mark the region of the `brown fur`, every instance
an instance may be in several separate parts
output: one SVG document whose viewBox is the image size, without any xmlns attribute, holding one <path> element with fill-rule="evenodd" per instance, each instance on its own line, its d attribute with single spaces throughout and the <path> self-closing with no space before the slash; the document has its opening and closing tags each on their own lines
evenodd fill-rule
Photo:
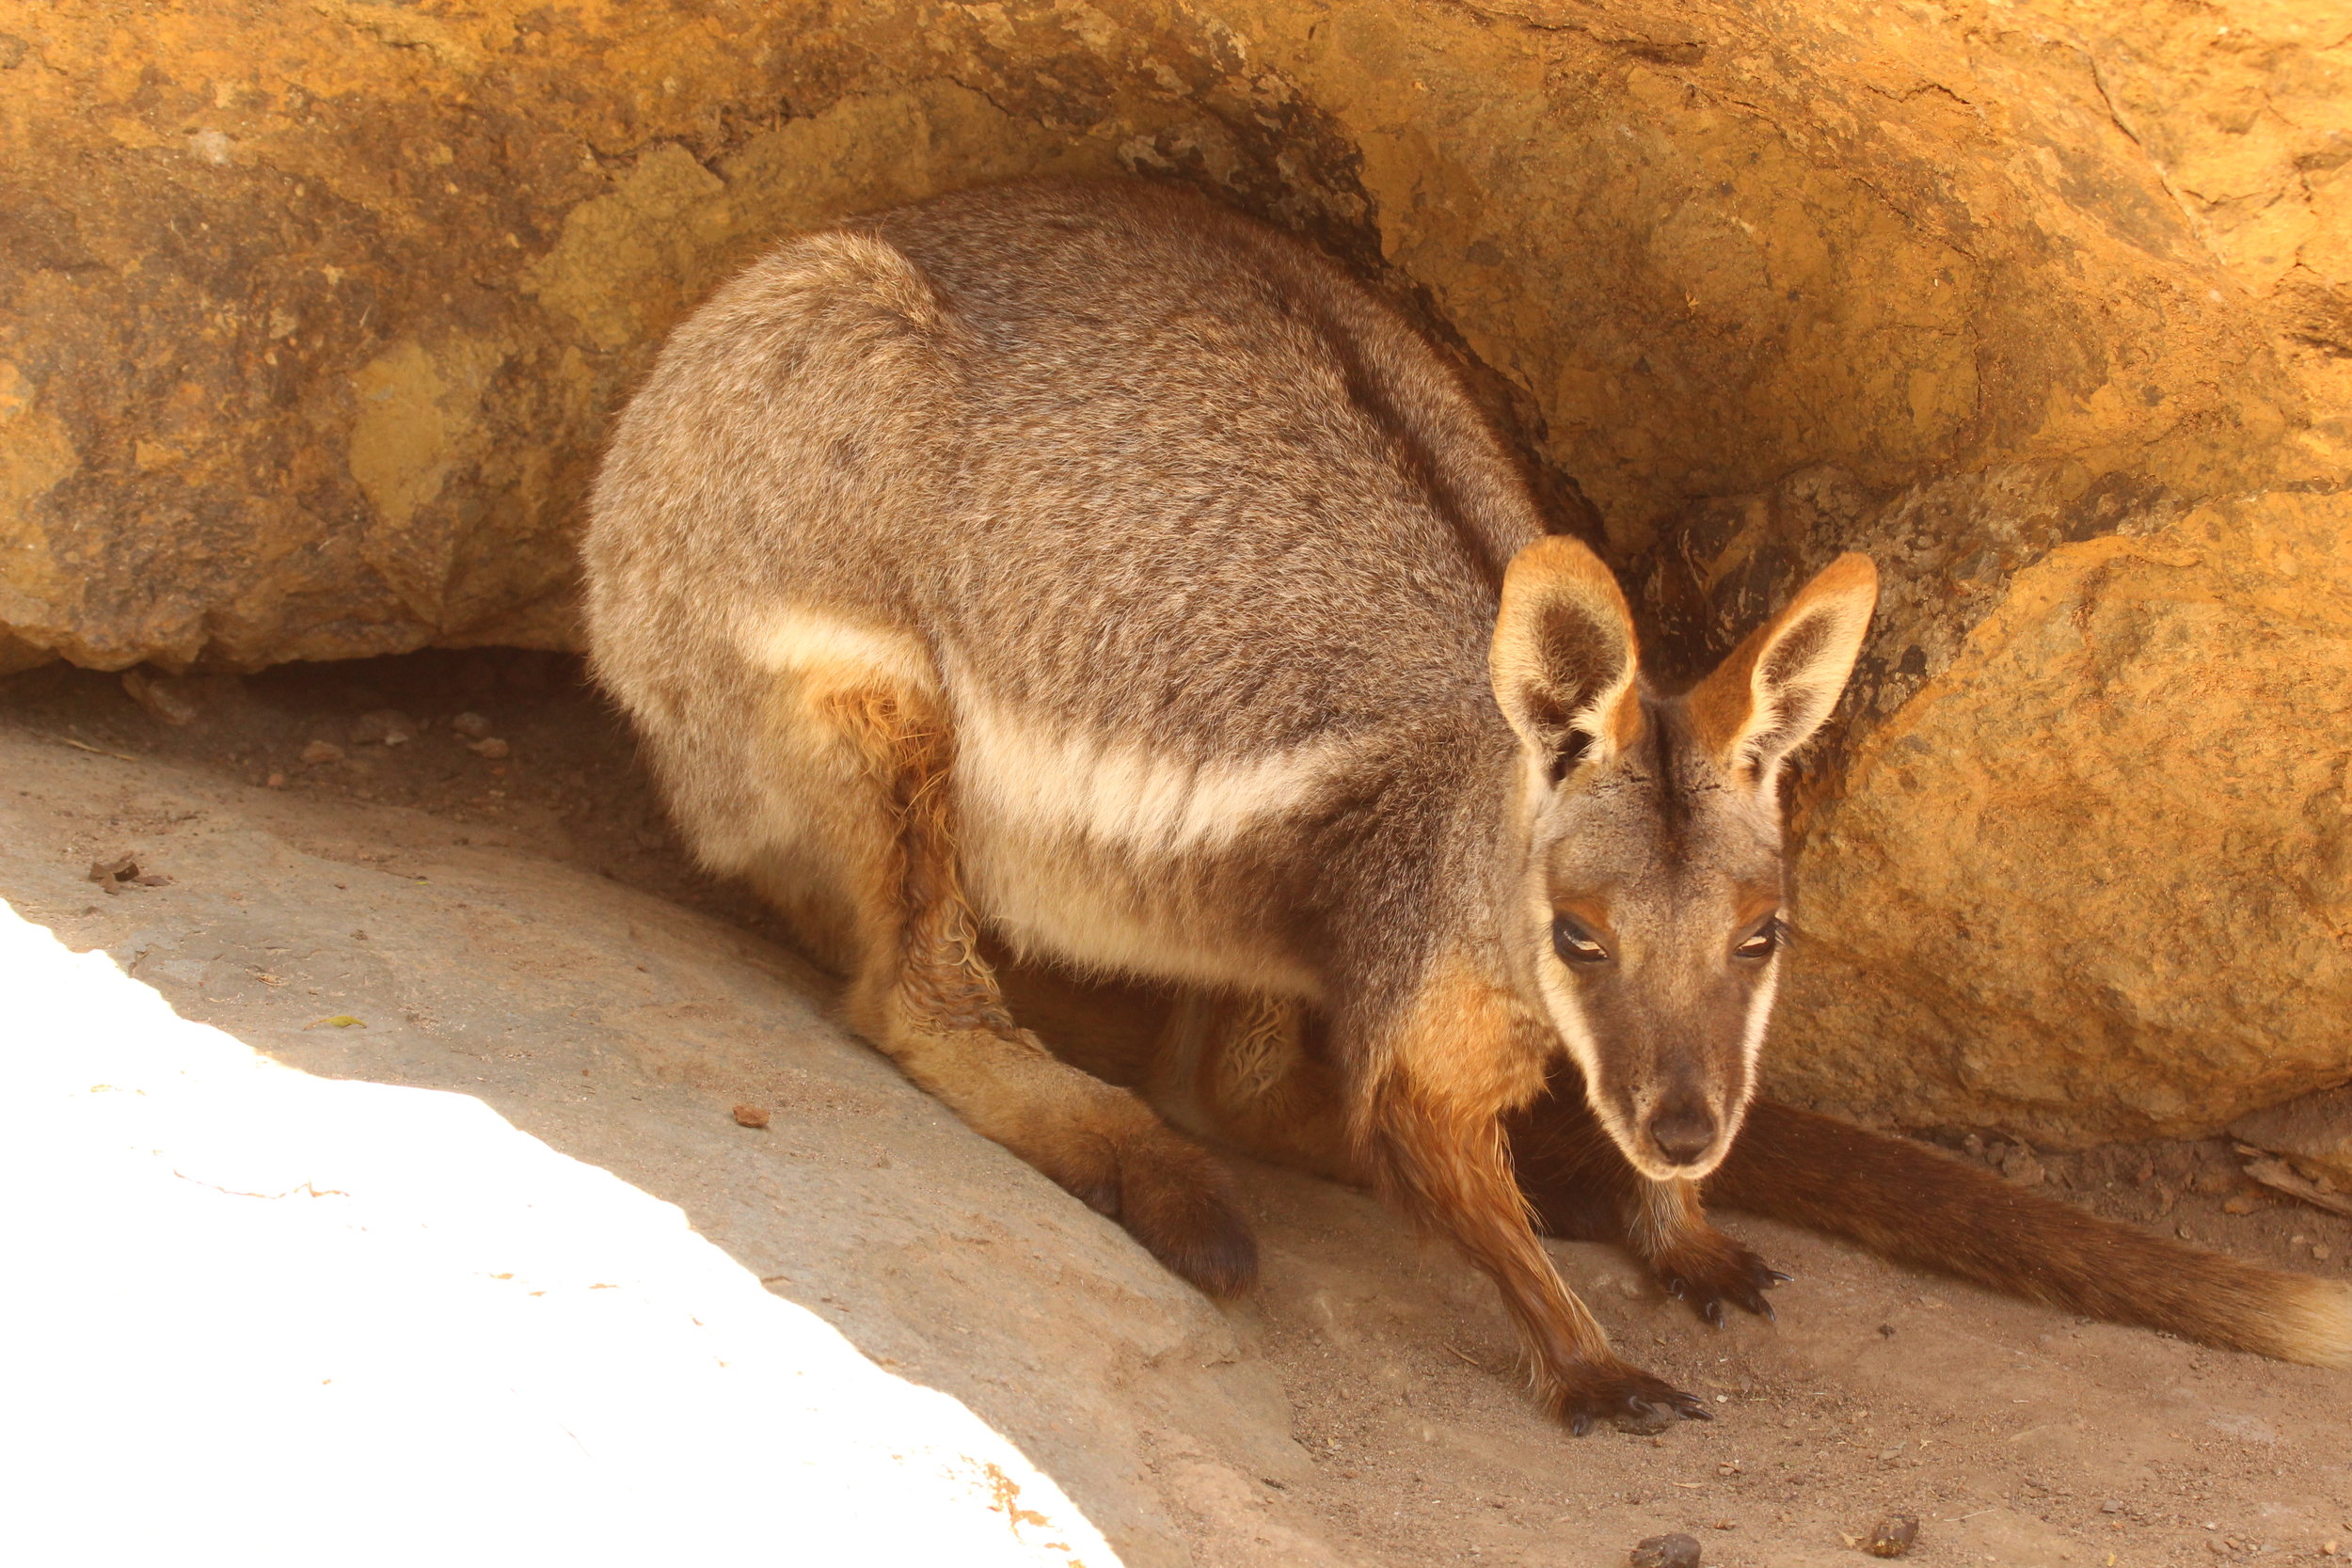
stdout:
<svg viewBox="0 0 2352 1568">
<path fill-rule="evenodd" d="M 1697 1415 L 1696 1402 L 1622 1364 L 1542 1253 L 1515 1181 L 1502 1122 L 1573 1062 L 1629 1242 L 1665 1273 L 1705 1284 L 1758 1268 L 1703 1226 L 1692 1189 L 1735 1148 L 1777 974 L 1780 762 L 1827 716 L 1859 648 L 1876 592 L 1869 562 L 1843 557 L 1688 700 L 1646 688 L 1623 593 L 1589 548 L 1555 534 L 1449 361 L 1383 302 L 1310 249 L 1193 197 L 1151 185 L 1044 182 L 946 197 L 793 240 L 726 286 L 675 331 L 615 430 L 583 549 L 594 669 L 638 722 L 675 816 L 707 866 L 750 879 L 850 975 L 849 1021 L 916 1082 L 1211 1291 L 1246 1284 L 1255 1252 L 1214 1161 L 1127 1090 L 1048 1054 L 1006 1001 L 987 951 L 1084 976 L 1120 975 L 1185 999 L 1130 1075 L 1180 1125 L 1376 1185 L 1495 1278 L 1546 1402 L 1577 1426 L 1644 1404 Z"/>
</svg>

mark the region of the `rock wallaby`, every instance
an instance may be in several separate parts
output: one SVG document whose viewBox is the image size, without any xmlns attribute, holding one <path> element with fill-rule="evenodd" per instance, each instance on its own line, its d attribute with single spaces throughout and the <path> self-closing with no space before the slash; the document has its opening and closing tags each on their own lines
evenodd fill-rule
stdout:
<svg viewBox="0 0 2352 1568">
<path fill-rule="evenodd" d="M 1704 1417 L 1699 1401 L 1622 1360 L 1548 1259 L 1534 1227 L 1620 1242 L 1708 1315 L 1764 1309 L 1773 1272 L 1703 1218 L 1700 1192 L 2072 1307 L 2299 1360 L 2352 1362 L 2352 1291 L 2197 1253 L 2016 1190 L 1953 1159 L 1751 1099 L 1788 918 L 1777 780 L 1838 699 L 1876 602 L 1871 562 L 1836 558 L 1692 690 L 1667 696 L 1644 683 L 1626 599 L 1597 556 L 1548 526 L 1525 479 L 1444 356 L 1382 301 L 1308 247 L 1188 194 L 1137 183 L 1024 183 L 941 198 L 795 239 L 730 282 L 675 332 L 621 420 L 596 486 L 585 554 L 594 670 L 638 722 L 674 814 L 706 866 L 749 879 L 846 974 L 852 1026 L 972 1125 L 1125 1227 L 1171 1269 L 1215 1293 L 1251 1282 L 1256 1246 L 1216 1160 L 1179 1127 L 1372 1184 L 1491 1275 L 1518 1331 L 1538 1397 L 1572 1426 L 1651 1410 Z M 1053 1055 L 1008 1006 L 990 952 L 1084 974 L 1147 978 L 1188 996 L 1125 1088 Z"/>
</svg>

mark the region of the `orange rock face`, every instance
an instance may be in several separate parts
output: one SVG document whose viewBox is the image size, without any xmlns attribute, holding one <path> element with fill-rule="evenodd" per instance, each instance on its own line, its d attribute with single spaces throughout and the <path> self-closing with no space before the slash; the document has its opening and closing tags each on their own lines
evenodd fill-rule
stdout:
<svg viewBox="0 0 2352 1568">
<path fill-rule="evenodd" d="M 2211 1130 L 2254 1105 L 2352 1075 L 2327 1022 L 2351 1002 L 2342 722 L 2352 697 L 2352 605 L 2337 558 L 2352 509 L 2352 7 L 2340 0 L 1197 0 L 1197 4 L 780 0 L 176 0 L 129 12 L 93 0 L 0 0 L 0 662 L 251 666 L 481 641 L 570 646 L 571 538 L 601 430 L 665 328 L 718 277 L 791 229 L 948 187 L 1029 172 L 1136 173 L 1189 181 L 1314 238 L 1395 292 L 1470 356 L 1578 525 L 1628 571 L 1663 661 L 1694 670 L 1835 550 L 1870 549 L 1891 590 L 1858 689 L 1800 790 L 1806 935 L 1772 1056 L 1781 1091 L 1903 1122 L 1999 1125 L 2049 1139 Z"/>
</svg>

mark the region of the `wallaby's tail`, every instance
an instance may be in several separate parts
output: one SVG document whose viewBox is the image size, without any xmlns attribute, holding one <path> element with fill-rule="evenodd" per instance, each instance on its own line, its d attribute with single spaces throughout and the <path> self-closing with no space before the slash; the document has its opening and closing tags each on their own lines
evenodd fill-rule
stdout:
<svg viewBox="0 0 2352 1568">
<path fill-rule="evenodd" d="M 1706 1201 L 1850 1239 L 1891 1259 L 1957 1275 L 1997 1290 L 2099 1319 L 2159 1329 L 2203 1343 L 2320 1366 L 2352 1368 L 2352 1287 L 2257 1266 L 2187 1246 L 2104 1219 L 1909 1141 L 1873 1133 L 1821 1116 L 1759 1101 L 1751 1109 L 1730 1155 L 1705 1185 Z"/>
</svg>

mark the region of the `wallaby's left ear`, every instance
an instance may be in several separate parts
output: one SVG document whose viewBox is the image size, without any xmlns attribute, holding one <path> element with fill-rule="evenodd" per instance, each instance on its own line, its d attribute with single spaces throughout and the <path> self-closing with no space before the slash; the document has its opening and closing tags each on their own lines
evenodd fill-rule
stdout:
<svg viewBox="0 0 2352 1568">
<path fill-rule="evenodd" d="M 1689 710 L 1697 737 L 1730 773 L 1750 775 L 1768 787 L 1787 755 L 1810 736 L 1828 717 L 1847 681 L 1866 634 L 1877 600 L 1877 572 L 1867 556 L 1848 552 L 1820 571 L 1773 620 L 1753 633 L 1690 693 Z"/>
<path fill-rule="evenodd" d="M 1637 644 L 1629 606 L 1613 574 L 1591 549 L 1572 537 L 1546 536 L 1524 546 L 1507 565 L 1489 661 L 1494 692 L 1531 762 L 1555 784 L 1581 759 L 1597 761 L 1632 744 L 1643 721 L 1636 683 Z"/>
</svg>

